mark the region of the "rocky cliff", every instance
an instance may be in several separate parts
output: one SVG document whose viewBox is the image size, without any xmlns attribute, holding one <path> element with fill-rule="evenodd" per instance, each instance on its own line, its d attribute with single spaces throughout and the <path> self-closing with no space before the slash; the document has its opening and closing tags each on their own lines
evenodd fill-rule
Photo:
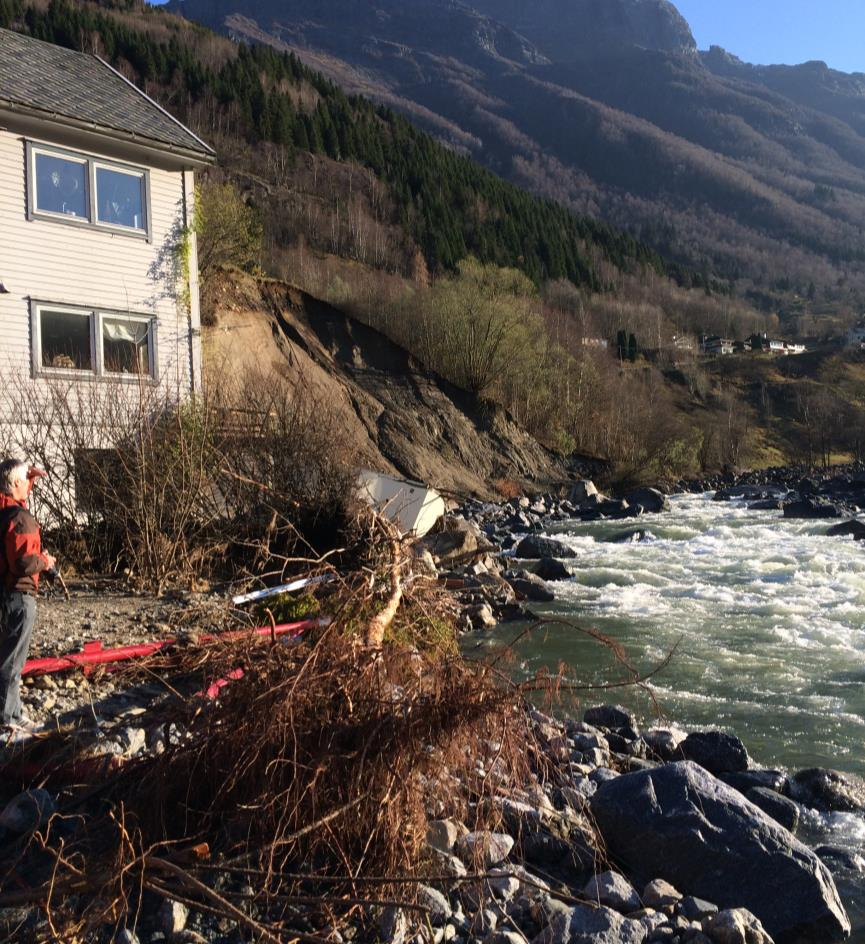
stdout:
<svg viewBox="0 0 865 944">
<path fill-rule="evenodd" d="M 471 6 L 496 18 L 530 40 L 550 59 L 566 62 L 579 58 L 588 58 L 633 46 L 659 51 L 696 56 L 696 43 L 686 20 L 668 0 L 471 0 Z"/>
</svg>

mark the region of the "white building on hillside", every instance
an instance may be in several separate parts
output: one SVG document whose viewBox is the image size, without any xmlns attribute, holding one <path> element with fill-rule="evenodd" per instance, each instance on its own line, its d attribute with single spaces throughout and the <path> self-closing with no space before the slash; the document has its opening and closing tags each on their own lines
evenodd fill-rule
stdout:
<svg viewBox="0 0 865 944">
<path fill-rule="evenodd" d="M 183 397 L 199 387 L 201 379 L 197 262 L 194 233 L 191 228 L 194 195 L 193 172 L 215 160 L 210 147 L 102 60 L 0 29 L 0 387 L 15 404 L 58 383 L 79 390 L 88 383 L 122 399 L 145 384 Z M 0 420 L 0 442 L 3 424 L 16 423 L 16 410 L 6 403 Z"/>
</svg>

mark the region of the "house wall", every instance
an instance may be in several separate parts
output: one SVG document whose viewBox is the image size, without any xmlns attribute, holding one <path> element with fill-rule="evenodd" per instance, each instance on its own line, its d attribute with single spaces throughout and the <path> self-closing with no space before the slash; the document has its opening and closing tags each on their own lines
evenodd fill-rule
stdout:
<svg viewBox="0 0 865 944">
<path fill-rule="evenodd" d="M 25 136 L 12 129 L 0 131 L 0 275 L 9 294 L 0 294 L 0 381 L 5 388 L 43 388 L 56 381 L 32 377 L 31 299 L 67 305 L 100 308 L 156 317 L 155 348 L 157 382 L 166 390 L 184 397 L 199 380 L 192 368 L 198 364 L 197 298 L 191 308 L 196 319 L 193 325 L 186 303 L 178 256 L 176 250 L 187 214 L 191 214 L 192 173 L 148 166 L 152 240 L 49 220 L 28 219 Z M 69 383 L 112 385 L 121 397 L 135 395 L 137 380 L 76 378 Z M 54 140 L 37 139 L 42 143 L 68 147 L 60 133 Z M 113 160 L 118 156 L 104 149 L 89 154 Z"/>
</svg>

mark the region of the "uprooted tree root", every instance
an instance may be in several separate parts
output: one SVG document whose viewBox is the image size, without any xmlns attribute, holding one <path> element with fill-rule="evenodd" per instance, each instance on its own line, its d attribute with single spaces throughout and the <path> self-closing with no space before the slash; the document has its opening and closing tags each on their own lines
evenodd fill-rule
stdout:
<svg viewBox="0 0 865 944">
<path fill-rule="evenodd" d="M 469 667 L 453 656 L 431 662 L 415 650 L 395 645 L 374 653 L 357 636 L 338 633 L 333 626 L 313 642 L 296 646 L 220 647 L 188 652 L 196 673 L 206 681 L 228 677 L 241 664 L 249 671 L 225 687 L 218 703 L 194 698 L 173 704 L 171 722 L 180 734 L 164 753 L 126 766 L 101 790 L 102 813 L 77 822 L 78 798 L 19 851 L 18 866 L 38 848 L 42 880 L 27 888 L 15 861 L 2 863 L 0 906 L 38 902 L 47 912 L 56 941 L 96 940 L 97 929 L 134 923 L 144 889 L 243 924 L 262 940 L 280 941 L 313 935 L 308 906 L 317 902 L 322 924 L 333 925 L 357 910 L 395 901 L 415 908 L 410 887 L 397 881 L 368 888 L 367 879 L 422 875 L 427 804 L 435 797 L 441 812 L 466 817 L 489 812 L 482 800 L 499 784 L 526 782 L 529 734 L 521 693 L 486 669 Z M 477 759 L 491 756 L 494 764 L 483 778 L 476 774 Z M 247 886 L 253 886 L 257 907 L 250 911 Z M 297 923 L 297 909 L 303 904 L 308 917 Z"/>
</svg>

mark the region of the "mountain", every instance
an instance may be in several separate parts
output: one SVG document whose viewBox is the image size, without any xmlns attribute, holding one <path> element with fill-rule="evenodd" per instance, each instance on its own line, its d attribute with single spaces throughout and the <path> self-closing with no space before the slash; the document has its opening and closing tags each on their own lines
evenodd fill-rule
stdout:
<svg viewBox="0 0 865 944">
<path fill-rule="evenodd" d="M 553 60 L 566 62 L 581 58 L 593 58 L 599 54 L 635 47 L 696 56 L 697 46 L 688 24 L 669 0 L 472 0 L 471 7 L 508 25 L 532 42 Z"/>
<path fill-rule="evenodd" d="M 412 121 L 516 183 L 633 232 L 671 259 L 735 282 L 739 292 L 776 311 L 809 294 L 815 305 L 859 306 L 865 298 L 865 76 L 846 76 L 816 62 L 798 66 L 750 66 L 716 48 L 699 54 L 685 19 L 665 0 L 439 0 L 378 0 L 356 4 L 347 0 L 172 0 L 171 9 L 249 42 L 267 42 L 294 53 L 351 92 L 360 92 L 402 110 Z"/>
</svg>

